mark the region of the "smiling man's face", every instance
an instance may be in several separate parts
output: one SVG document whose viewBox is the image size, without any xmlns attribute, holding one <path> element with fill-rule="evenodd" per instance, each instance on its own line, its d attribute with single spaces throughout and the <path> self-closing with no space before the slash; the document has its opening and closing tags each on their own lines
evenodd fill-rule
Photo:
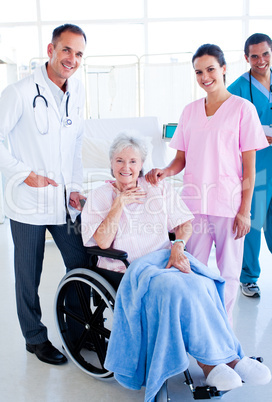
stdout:
<svg viewBox="0 0 272 402">
<path fill-rule="evenodd" d="M 50 43 L 47 50 L 49 58 L 47 69 L 48 77 L 57 85 L 61 88 L 63 87 L 67 79 L 76 72 L 81 63 L 83 55 L 85 48 L 85 40 L 83 36 L 69 31 L 64 31 L 60 36 L 54 43 Z"/>
<path fill-rule="evenodd" d="M 269 73 L 270 75 L 271 53 L 271 49 L 267 42 L 262 42 L 257 44 L 251 45 L 249 47 L 249 53 L 247 57 L 245 54 L 246 61 L 250 64 L 252 75 L 256 78 L 259 76 L 264 76 Z"/>
</svg>

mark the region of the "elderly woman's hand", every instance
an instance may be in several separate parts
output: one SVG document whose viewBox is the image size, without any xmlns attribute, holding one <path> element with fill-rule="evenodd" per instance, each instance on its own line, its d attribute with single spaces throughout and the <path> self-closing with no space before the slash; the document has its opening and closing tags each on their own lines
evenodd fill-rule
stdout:
<svg viewBox="0 0 272 402">
<path fill-rule="evenodd" d="M 125 190 L 126 191 L 120 192 L 116 187 L 114 190 L 122 206 L 123 206 L 134 203 L 142 204 L 144 199 L 145 197 L 146 199 L 146 192 L 141 189 L 143 188 L 139 187 L 133 187 L 133 188 Z"/>
<path fill-rule="evenodd" d="M 184 254 L 184 245 L 181 243 L 175 243 L 172 248 L 171 250 L 171 254 L 167 265 L 166 268 L 167 269 L 173 266 L 178 269 L 182 272 L 186 273 L 190 273 L 191 271 L 189 260 Z"/>
</svg>

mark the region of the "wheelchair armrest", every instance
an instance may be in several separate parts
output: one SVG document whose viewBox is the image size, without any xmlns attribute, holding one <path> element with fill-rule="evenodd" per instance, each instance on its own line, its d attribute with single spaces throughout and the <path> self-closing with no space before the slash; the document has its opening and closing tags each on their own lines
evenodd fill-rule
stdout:
<svg viewBox="0 0 272 402">
<path fill-rule="evenodd" d="M 87 247 L 87 253 L 98 256 L 110 258 L 119 260 L 123 261 L 127 261 L 128 255 L 125 251 L 111 248 L 103 249 L 97 246 Z"/>
</svg>

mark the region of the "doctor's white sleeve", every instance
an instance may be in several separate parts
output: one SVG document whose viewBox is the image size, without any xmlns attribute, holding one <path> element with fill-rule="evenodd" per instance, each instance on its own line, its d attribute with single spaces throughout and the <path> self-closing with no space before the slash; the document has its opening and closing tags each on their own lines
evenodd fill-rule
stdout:
<svg viewBox="0 0 272 402">
<path fill-rule="evenodd" d="M 23 104 L 22 99 L 20 95 L 15 86 L 11 85 L 6 88 L 3 92 L 0 99 L 0 169 L 7 179 L 16 176 L 21 178 L 19 179 L 23 182 L 30 173 L 31 172 L 31 168 L 27 166 L 22 162 L 16 159 L 12 154 L 7 147 L 5 143 L 6 138 L 12 133 L 12 131 L 19 121 L 23 112 Z"/>
</svg>

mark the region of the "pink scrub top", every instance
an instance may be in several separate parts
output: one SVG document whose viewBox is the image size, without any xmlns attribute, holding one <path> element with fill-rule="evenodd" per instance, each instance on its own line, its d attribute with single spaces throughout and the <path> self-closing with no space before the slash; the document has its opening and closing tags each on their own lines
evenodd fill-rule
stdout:
<svg viewBox="0 0 272 402">
<path fill-rule="evenodd" d="M 240 208 L 242 192 L 242 151 L 257 150 L 267 147 L 268 143 L 255 108 L 250 102 L 232 94 L 221 106 L 211 118 L 207 117 L 205 109 L 205 97 L 193 102 L 185 107 L 174 135 L 170 143 L 171 147 L 177 150 L 184 151 L 186 160 L 182 193 L 182 198 L 193 214 L 202 214 L 234 218 Z"/>
</svg>

